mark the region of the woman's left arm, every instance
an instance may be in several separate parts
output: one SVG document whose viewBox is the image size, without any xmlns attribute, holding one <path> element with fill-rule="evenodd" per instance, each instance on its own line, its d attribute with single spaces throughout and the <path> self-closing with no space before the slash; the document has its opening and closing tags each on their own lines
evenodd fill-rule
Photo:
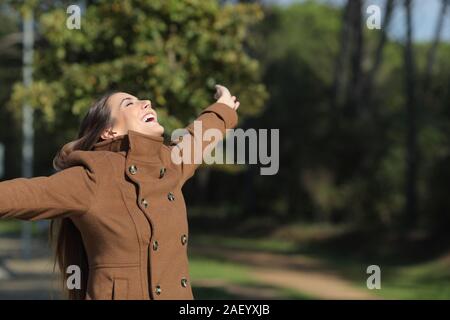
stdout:
<svg viewBox="0 0 450 320">
<path fill-rule="evenodd" d="M 190 178 L 203 160 L 203 153 L 207 147 L 213 149 L 225 136 L 226 130 L 235 128 L 238 122 L 238 117 L 237 110 L 241 104 L 234 95 L 233 97 L 225 86 L 216 85 L 217 91 L 215 97 L 217 101 L 205 109 L 195 121 L 185 128 L 188 132 L 181 137 L 176 145 L 179 149 L 179 155 L 182 159 L 181 165 L 183 182 Z M 220 139 L 215 139 L 211 141 L 208 139 L 204 139 L 205 132 L 212 129 L 220 131 Z M 189 156 L 185 157 L 185 152 L 189 152 Z M 201 132 L 199 129 L 201 126 Z"/>
</svg>

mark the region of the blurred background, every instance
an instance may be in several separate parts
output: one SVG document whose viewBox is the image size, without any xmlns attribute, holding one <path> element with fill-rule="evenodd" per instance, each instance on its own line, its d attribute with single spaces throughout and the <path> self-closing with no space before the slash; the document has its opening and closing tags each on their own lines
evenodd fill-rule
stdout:
<svg viewBox="0 0 450 320">
<path fill-rule="evenodd" d="M 52 158 L 61 146 L 76 137 L 79 121 L 93 99 L 112 87 L 152 100 L 168 133 L 194 119 L 201 110 L 213 102 L 214 84 L 224 84 L 241 101 L 239 128 L 280 129 L 280 168 L 277 175 L 260 176 L 260 165 L 227 165 L 203 167 L 184 187 L 190 223 L 190 270 L 196 299 L 450 299 L 450 147 L 450 0 L 244 1 L 184 0 L 1 1 L 0 9 L 0 180 L 53 174 Z M 0 299 L 59 299 L 47 237 L 48 222 L 30 223 L 4 220 L 0 222 Z M 381 289 L 368 290 L 368 266 L 377 264 L 381 271 Z M 80 28 L 71 28 L 67 8 L 74 3 L 80 8 Z"/>
</svg>

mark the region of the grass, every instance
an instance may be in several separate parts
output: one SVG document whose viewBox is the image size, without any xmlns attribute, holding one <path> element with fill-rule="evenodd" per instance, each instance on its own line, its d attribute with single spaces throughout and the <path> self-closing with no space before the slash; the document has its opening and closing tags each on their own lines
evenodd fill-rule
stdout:
<svg viewBox="0 0 450 320">
<path fill-rule="evenodd" d="M 425 237 L 414 240 L 402 239 L 385 234 L 367 232 L 362 230 L 355 230 L 347 226 L 313 225 L 295 224 L 279 228 L 262 236 L 251 236 L 251 233 L 222 235 L 214 231 L 214 236 L 193 232 L 190 238 L 192 246 L 212 245 L 230 249 L 288 254 L 300 254 L 322 260 L 327 267 L 363 290 L 367 290 L 366 285 L 367 275 L 366 268 L 372 264 L 380 265 L 381 270 L 381 289 L 370 291 L 375 295 L 385 299 L 450 299 L 450 271 L 449 242 L 447 238 L 429 240 Z M 208 257 L 190 255 L 190 271 L 194 286 L 197 280 L 212 280 L 216 279 L 247 288 L 265 288 L 252 277 L 251 268 L 239 264 Z M 194 290 L 197 299 L 239 299 L 243 296 L 230 293 L 222 287 L 208 287 L 196 286 Z M 20 232 L 22 222 L 12 220 L 0 221 L 0 235 Z M 302 293 L 280 288 L 271 287 L 280 299 L 312 299 Z M 33 235 L 38 233 L 37 225 L 33 222 Z"/>
<path fill-rule="evenodd" d="M 300 254 L 319 259 L 330 269 L 363 290 L 367 290 L 366 281 L 369 276 L 365 269 L 370 265 L 375 264 L 381 267 L 381 289 L 370 292 L 384 299 L 450 299 L 450 261 L 448 239 L 430 238 L 424 237 L 417 239 L 403 239 L 384 234 L 356 230 L 346 227 L 291 225 L 280 229 L 264 237 L 252 238 L 247 235 L 243 236 L 216 235 L 212 236 L 201 234 L 191 236 L 191 244 L 196 245 L 205 245 L 213 243 L 219 247 L 234 249 L 269 252 L 287 254 Z"/>
<path fill-rule="evenodd" d="M 23 222 L 18 220 L 2 220 L 4 221 L 0 221 L 0 237 L 3 233 L 3 235 L 8 234 L 20 234 Z M 25 222 L 27 223 L 31 223 L 32 228 L 31 228 L 33 236 L 40 235 L 44 234 L 43 233 L 47 234 L 45 230 L 40 229 L 38 222 Z M 48 223 L 48 221 L 40 221 L 40 223 Z"/>
<path fill-rule="evenodd" d="M 251 272 L 251 268 L 242 265 L 194 255 L 190 255 L 190 274 L 194 285 L 193 290 L 196 299 L 206 300 L 211 299 L 215 300 L 230 299 L 236 299 L 253 298 L 243 295 L 229 293 L 221 284 L 223 283 L 240 286 L 240 287 L 259 290 L 260 289 L 268 289 L 272 291 L 276 299 L 296 300 L 305 299 L 312 299 L 301 293 L 296 291 L 262 284 L 252 277 Z M 216 286 L 212 287 L 196 286 L 195 283 L 206 280 L 218 280 L 221 282 Z"/>
<path fill-rule="evenodd" d="M 6 220 L 0 222 L 0 234 L 11 233 L 16 233 L 20 232 L 21 225 L 19 221 L 15 220 Z"/>
<path fill-rule="evenodd" d="M 256 290 L 263 289 L 269 289 L 277 299 L 308 299 L 310 298 L 296 291 L 271 286 L 263 285 L 251 277 L 251 269 L 239 264 L 226 262 L 216 259 L 199 256 L 190 255 L 190 273 L 194 286 L 193 288 L 195 299 L 215 299 L 219 300 L 228 299 L 235 299 L 252 298 L 247 295 L 236 293 L 231 293 L 224 287 L 219 284 L 216 286 L 208 286 L 194 285 L 197 281 L 213 280 L 218 280 L 222 283 L 233 285 L 247 289 L 252 289 Z M 258 247 L 262 250 L 266 250 L 270 248 L 274 250 L 290 250 L 289 245 L 281 241 L 263 241 L 248 239 L 244 240 L 240 239 L 235 239 L 237 247 L 246 247 L 250 249 Z M 16 220 L 5 220 L 0 223 L 0 235 L 13 234 L 20 234 L 22 223 Z M 224 242 L 227 246 L 232 246 L 234 240 L 223 236 L 220 240 Z M 39 233 L 39 229 L 36 223 L 32 223 L 33 236 Z M 208 241 L 208 236 L 201 241 Z"/>
<path fill-rule="evenodd" d="M 384 299 L 450 299 L 450 263 L 437 259 L 421 263 L 409 264 L 405 265 L 401 264 L 393 264 L 389 261 L 377 260 L 371 261 L 367 260 L 363 262 L 359 259 L 354 259 L 344 258 L 338 259 L 334 256 L 328 257 L 322 254 L 315 256 L 320 257 L 328 265 L 330 269 L 336 272 L 362 290 L 367 290 L 366 282 L 369 275 L 366 271 L 368 266 L 372 264 L 378 265 L 381 270 L 381 289 L 377 290 L 371 290 L 371 293 Z"/>
<path fill-rule="evenodd" d="M 193 245 L 208 245 L 212 243 L 218 246 L 222 246 L 227 248 L 234 249 L 258 251 L 272 252 L 277 253 L 291 253 L 296 252 L 297 248 L 296 242 L 277 239 L 269 238 L 247 238 L 227 236 L 222 236 L 218 235 L 214 236 L 206 235 L 196 235 L 190 239 Z"/>
<path fill-rule="evenodd" d="M 439 260 L 412 266 L 394 268 L 383 281 L 382 289 L 378 292 L 380 296 L 389 299 L 450 299 L 450 263 Z"/>
<path fill-rule="evenodd" d="M 194 282 L 200 279 L 209 279 L 207 280 L 216 279 L 220 279 L 231 283 L 242 284 L 251 282 L 251 270 L 248 268 L 238 264 L 230 263 L 208 258 L 196 256 L 190 256 L 190 273 L 191 277 Z"/>
</svg>

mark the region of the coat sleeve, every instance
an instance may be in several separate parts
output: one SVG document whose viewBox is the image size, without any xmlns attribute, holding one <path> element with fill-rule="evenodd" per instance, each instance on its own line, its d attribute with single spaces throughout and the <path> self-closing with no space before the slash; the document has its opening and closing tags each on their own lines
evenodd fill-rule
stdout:
<svg viewBox="0 0 450 320">
<path fill-rule="evenodd" d="M 182 184 L 192 176 L 200 165 L 203 159 L 195 159 L 196 150 L 199 157 L 207 147 L 210 148 L 214 147 L 218 142 L 225 137 L 226 130 L 235 128 L 238 121 L 237 111 L 224 104 L 220 103 L 214 103 L 205 109 L 196 120 L 185 128 L 186 133 L 177 140 L 172 142 L 172 148 L 177 148 L 171 152 L 178 152 L 181 159 Z M 220 132 L 221 136 L 220 140 L 207 141 L 203 141 L 202 136 L 207 129 L 216 129 Z M 200 123 L 201 125 L 201 132 L 195 130 L 196 126 L 197 123 L 197 130 Z M 188 152 L 188 156 L 184 156 L 186 152 Z"/>
<path fill-rule="evenodd" d="M 74 215 L 80 215 L 88 211 L 94 199 L 96 191 L 96 181 L 94 173 L 84 166 L 79 165 L 60 171 L 50 177 L 20 178 L 11 180 L 0 183 L 0 218 L 14 218 L 24 220 L 33 220 L 48 219 L 66 217 Z"/>
</svg>

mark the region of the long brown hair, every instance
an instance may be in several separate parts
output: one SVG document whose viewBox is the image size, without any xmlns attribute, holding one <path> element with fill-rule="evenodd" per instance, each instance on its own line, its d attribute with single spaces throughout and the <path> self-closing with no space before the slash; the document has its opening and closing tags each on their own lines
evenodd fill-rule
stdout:
<svg viewBox="0 0 450 320">
<path fill-rule="evenodd" d="M 85 299 L 86 295 L 88 274 L 89 270 L 87 257 L 80 232 L 70 218 L 59 218 L 51 221 L 49 235 L 50 242 L 54 250 L 55 259 L 54 268 L 58 265 L 61 276 L 62 287 L 66 297 L 72 300 L 76 300 Z M 77 139 L 68 143 L 58 152 L 53 161 L 54 168 L 59 171 L 68 168 L 66 160 L 70 153 L 76 150 L 83 150 L 87 151 L 92 150 L 95 144 L 101 140 L 101 135 L 108 127 L 112 126 L 113 122 L 110 109 L 108 105 L 108 99 L 117 91 L 113 91 L 105 94 L 93 103 L 81 123 Z M 66 283 L 68 276 L 66 272 L 68 266 L 75 265 L 80 267 L 81 273 L 81 289 L 68 290 Z"/>
</svg>

